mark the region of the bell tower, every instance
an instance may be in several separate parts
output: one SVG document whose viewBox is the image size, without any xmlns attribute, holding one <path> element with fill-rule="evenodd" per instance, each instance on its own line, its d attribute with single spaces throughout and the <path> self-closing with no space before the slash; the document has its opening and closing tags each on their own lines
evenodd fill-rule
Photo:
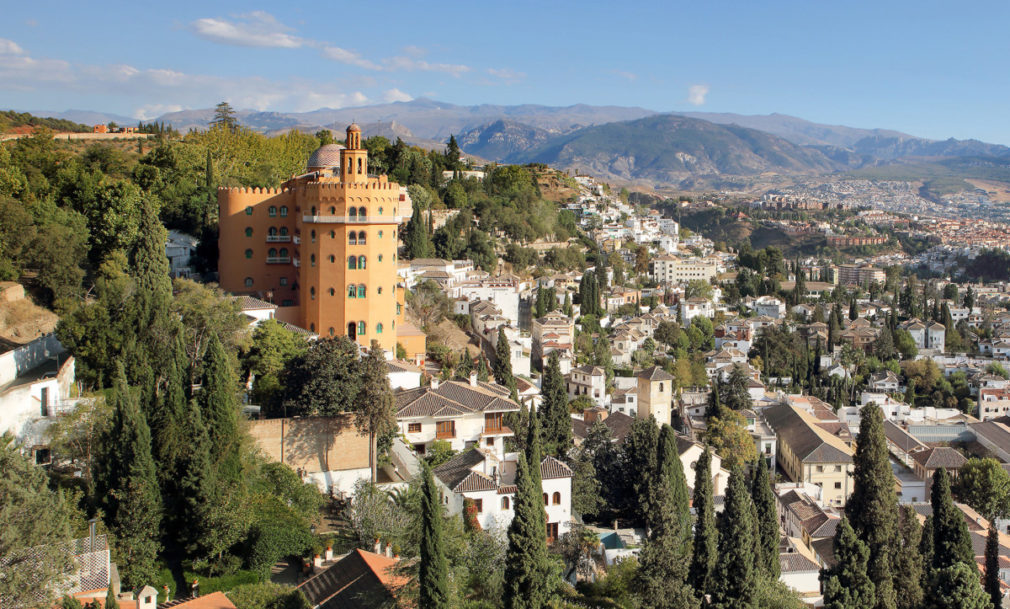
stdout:
<svg viewBox="0 0 1010 609">
<path fill-rule="evenodd" d="M 367 150 L 361 147 L 361 130 L 358 125 L 352 123 L 346 130 L 345 148 L 341 152 L 341 169 L 343 182 L 348 183 L 367 181 Z"/>
</svg>

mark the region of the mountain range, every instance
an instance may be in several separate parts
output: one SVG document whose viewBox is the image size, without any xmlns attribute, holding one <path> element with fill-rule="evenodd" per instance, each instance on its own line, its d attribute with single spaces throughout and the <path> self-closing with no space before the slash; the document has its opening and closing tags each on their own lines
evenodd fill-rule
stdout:
<svg viewBox="0 0 1010 609">
<path fill-rule="evenodd" d="M 339 133 L 351 122 L 359 123 L 367 135 L 379 135 L 438 150 L 454 134 L 464 152 L 483 159 L 509 163 L 543 162 L 562 169 L 577 169 L 606 179 L 685 187 L 717 185 L 733 176 L 820 174 L 886 165 L 930 162 L 942 159 L 977 157 L 1005 163 L 1010 157 L 1010 147 L 970 140 L 930 140 L 887 129 L 866 129 L 816 123 L 783 114 L 755 115 L 698 112 L 662 113 L 640 107 L 575 105 L 563 107 L 526 104 L 462 106 L 421 98 L 412 101 L 295 113 L 240 110 L 235 113 L 240 123 L 263 133 L 280 133 L 296 129 L 311 132 L 325 127 Z M 155 119 L 183 131 L 206 128 L 215 111 L 210 108 L 167 113 Z M 80 111 L 44 114 L 90 124 L 111 120 L 132 125 L 131 118 Z"/>
</svg>

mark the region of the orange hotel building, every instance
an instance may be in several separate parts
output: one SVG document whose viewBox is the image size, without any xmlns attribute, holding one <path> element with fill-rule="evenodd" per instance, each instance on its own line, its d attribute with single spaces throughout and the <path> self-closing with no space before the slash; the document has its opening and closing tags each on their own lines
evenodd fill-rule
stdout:
<svg viewBox="0 0 1010 609">
<path fill-rule="evenodd" d="M 344 334 L 366 347 L 374 340 L 391 353 L 400 342 L 412 360 L 425 357 L 425 335 L 403 319 L 403 288 L 397 285 L 397 250 L 401 225 L 408 220 L 413 210 L 405 189 L 383 176 L 369 176 L 367 152 L 361 145 L 361 129 L 353 124 L 346 129 L 346 147 L 333 144 L 325 145 L 311 153 L 305 173 L 287 180 L 278 188 L 220 188 L 217 195 L 220 210 L 219 263 L 220 286 L 231 293 L 252 295 L 279 305 L 276 317 L 325 337 Z"/>
</svg>

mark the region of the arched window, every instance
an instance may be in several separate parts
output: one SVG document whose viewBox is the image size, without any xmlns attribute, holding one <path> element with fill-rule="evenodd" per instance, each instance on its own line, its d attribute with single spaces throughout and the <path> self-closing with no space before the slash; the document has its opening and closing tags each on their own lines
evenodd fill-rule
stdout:
<svg viewBox="0 0 1010 609">
<path fill-rule="evenodd" d="M 268 228 L 268 236 L 276 236 L 277 234 L 277 228 L 272 226 Z"/>
<path fill-rule="evenodd" d="M 329 287 L 329 295 L 331 296 L 335 296 L 335 289 L 331 287 L 330 289 Z"/>
<path fill-rule="evenodd" d="M 312 287 L 310 287 L 310 298 L 314 300 L 315 296 L 316 291 L 314 286 Z"/>
<path fill-rule="evenodd" d="M 254 283 L 254 281 L 252 277 L 246 277 L 244 281 L 245 288 L 246 287 L 252 287 Z"/>
<path fill-rule="evenodd" d="M 549 505 L 549 499 L 547 493 L 543 493 L 543 501 L 545 506 Z"/>
<path fill-rule="evenodd" d="M 348 158 L 348 168 L 347 170 L 349 174 L 353 174 L 353 159 Z"/>
<path fill-rule="evenodd" d="M 357 287 L 358 298 L 365 298 L 366 296 L 366 287 L 363 283 Z"/>
<path fill-rule="evenodd" d="M 362 222 L 363 221 L 367 215 L 365 207 L 359 207 L 358 210 L 358 215 Z"/>
<path fill-rule="evenodd" d="M 315 328 L 314 323 L 310 323 L 310 332 L 315 332 Z"/>
<path fill-rule="evenodd" d="M 554 492 L 552 498 L 552 504 L 555 505 L 560 505 L 561 503 L 561 493 L 559 492 Z"/>
<path fill-rule="evenodd" d="M 286 277 L 280 277 L 279 280 L 279 285 L 282 286 L 287 286 L 288 284 L 288 278 Z"/>
<path fill-rule="evenodd" d="M 316 208 L 317 207 L 313 206 L 311 208 L 311 216 L 316 216 Z"/>
<path fill-rule="evenodd" d="M 279 234 L 282 236 L 287 236 L 289 231 L 287 227 L 281 227 L 279 230 Z"/>
<path fill-rule="evenodd" d="M 268 257 L 271 258 L 276 258 L 277 256 L 277 250 L 274 248 L 270 248 L 268 251 Z M 247 257 L 252 257 L 248 254 L 251 254 L 251 250 L 247 250 Z"/>
<path fill-rule="evenodd" d="M 358 166 L 357 173 L 360 174 L 363 172 L 363 161 L 359 156 L 358 161 Z"/>
<path fill-rule="evenodd" d="M 246 227 L 245 232 L 245 236 L 248 237 L 252 237 L 253 233 L 253 229 L 250 227 Z"/>
<path fill-rule="evenodd" d="M 336 208 L 331 206 L 329 210 L 329 214 L 331 215 L 335 215 L 336 213 Z"/>
<path fill-rule="evenodd" d="M 276 217 L 277 215 L 277 207 L 275 206 L 270 206 L 268 210 L 268 215 L 271 217 Z"/>
<path fill-rule="evenodd" d="M 348 215 L 351 221 L 355 219 L 357 215 L 357 211 L 355 207 L 352 207 L 348 208 Z"/>
<path fill-rule="evenodd" d="M 361 336 L 366 334 L 366 325 L 364 321 L 360 321 L 358 323 L 357 333 L 360 337 Z"/>
<path fill-rule="evenodd" d="M 378 210 L 378 214 L 381 215 L 383 214 L 383 207 L 379 207 Z"/>
<path fill-rule="evenodd" d="M 356 245 L 357 243 L 357 233 L 353 231 L 350 231 L 348 235 L 348 244 L 351 245 Z"/>
<path fill-rule="evenodd" d="M 247 215 L 252 215 L 253 213 L 253 209 L 251 206 L 247 206 L 245 209 L 246 216 Z"/>
<path fill-rule="evenodd" d="M 288 213 L 288 207 L 286 206 L 281 206 L 280 209 L 280 217 L 287 217 Z"/>
<path fill-rule="evenodd" d="M 357 268 L 360 269 L 366 269 L 366 257 L 361 255 L 358 259 L 358 264 Z"/>
<path fill-rule="evenodd" d="M 316 256 L 315 254 L 311 254 L 310 257 L 310 265 L 314 267 L 316 263 Z"/>
<path fill-rule="evenodd" d="M 509 510 L 510 508 L 510 498 L 506 496 L 502 498 L 501 505 L 501 509 L 504 510 Z"/>
<path fill-rule="evenodd" d="M 383 255 L 381 254 L 379 254 L 377 260 L 381 263 L 383 259 Z"/>
<path fill-rule="evenodd" d="M 335 263 L 335 256 L 331 254 L 330 256 L 329 254 L 329 262 L 331 263 Z"/>
<path fill-rule="evenodd" d="M 316 234 L 315 230 L 311 230 L 310 233 L 311 242 L 315 243 L 316 239 Z"/>
<path fill-rule="evenodd" d="M 361 231 L 359 232 L 358 233 L 358 243 L 362 245 L 366 244 L 366 235 L 365 231 Z"/>
<path fill-rule="evenodd" d="M 280 257 L 285 258 L 287 258 L 289 254 L 287 248 L 281 248 L 279 253 Z"/>
<path fill-rule="evenodd" d="M 329 335 L 329 336 L 333 337 L 335 333 L 335 331 L 333 327 L 329 327 L 328 331 Z"/>
<path fill-rule="evenodd" d="M 348 286 L 348 290 L 347 294 L 348 298 L 356 298 L 356 292 L 357 294 L 356 286 L 352 284 Z"/>
<path fill-rule="evenodd" d="M 348 323 L 347 333 L 348 337 L 353 341 L 356 337 L 356 330 L 357 326 L 353 321 Z"/>
<path fill-rule="evenodd" d="M 381 295 L 382 293 L 382 288 L 380 285 L 377 289 L 377 293 Z"/>
<path fill-rule="evenodd" d="M 331 239 L 335 238 L 336 237 L 336 233 L 333 229 L 332 231 L 331 229 L 330 234 Z"/>
<path fill-rule="evenodd" d="M 383 237 L 383 232 L 384 231 L 380 230 L 378 232 L 378 237 L 381 238 Z"/>
<path fill-rule="evenodd" d="M 378 323 L 376 327 L 376 332 L 377 334 L 381 334 L 383 331 L 383 325 L 382 323 Z"/>
<path fill-rule="evenodd" d="M 247 259 L 251 259 L 253 256 L 253 250 L 251 249 L 246 249 L 245 252 L 245 256 Z"/>
<path fill-rule="evenodd" d="M 357 268 L 356 263 L 357 263 L 356 258 L 355 256 L 349 256 L 347 260 L 348 260 L 348 268 L 349 270 L 353 270 Z"/>
</svg>

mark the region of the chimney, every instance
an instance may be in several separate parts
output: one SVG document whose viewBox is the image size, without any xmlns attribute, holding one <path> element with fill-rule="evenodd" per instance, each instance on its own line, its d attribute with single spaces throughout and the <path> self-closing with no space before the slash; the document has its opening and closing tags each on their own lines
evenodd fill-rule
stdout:
<svg viewBox="0 0 1010 609">
<path fill-rule="evenodd" d="M 381 554 L 382 552 L 382 545 L 380 540 L 376 539 L 374 543 L 373 550 L 374 554 Z"/>
<path fill-rule="evenodd" d="M 385 556 L 391 558 L 392 558 L 393 553 L 392 552 L 392 544 L 387 544 L 385 548 Z"/>
<path fill-rule="evenodd" d="M 474 387 L 477 386 L 478 380 L 478 372 L 476 371 L 471 371 L 469 375 L 469 384 Z"/>
<path fill-rule="evenodd" d="M 437 390 L 439 387 L 440 383 L 440 379 L 436 377 L 433 376 L 430 383 L 430 386 L 432 390 Z"/>
</svg>

